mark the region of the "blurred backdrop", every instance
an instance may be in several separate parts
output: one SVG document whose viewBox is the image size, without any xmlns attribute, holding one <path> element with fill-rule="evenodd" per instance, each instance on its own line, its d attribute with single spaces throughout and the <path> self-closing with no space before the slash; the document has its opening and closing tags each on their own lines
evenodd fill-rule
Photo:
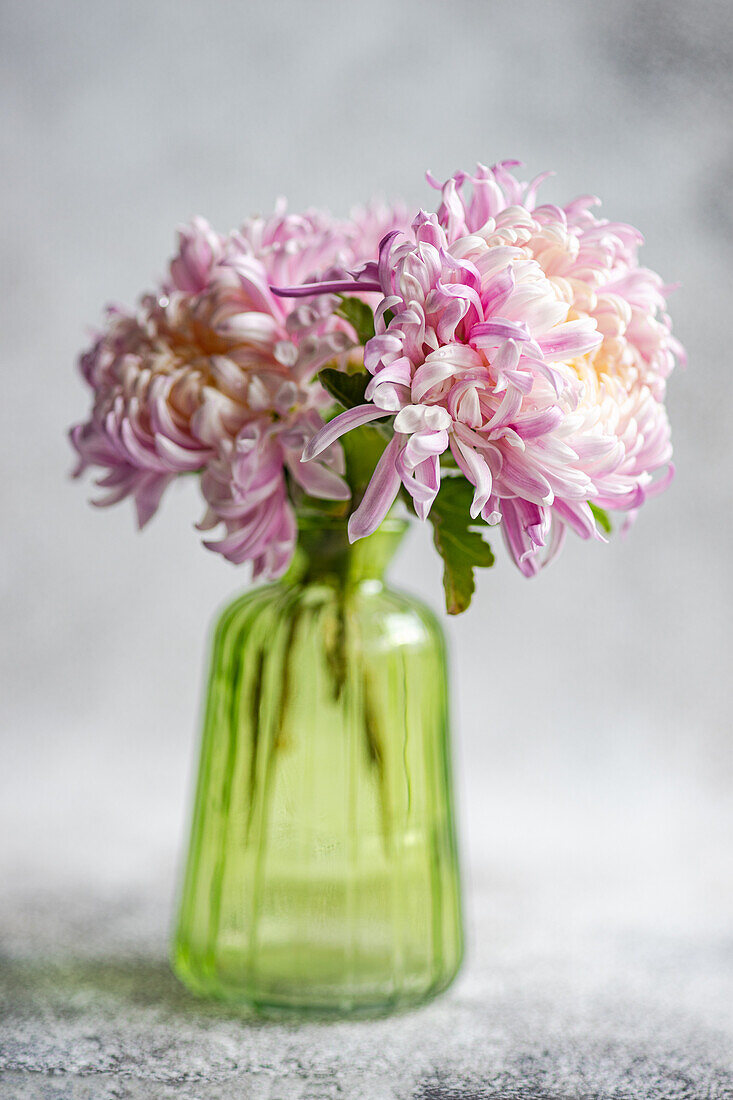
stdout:
<svg viewBox="0 0 733 1100">
<path fill-rule="evenodd" d="M 422 177 L 515 156 L 530 174 L 556 169 L 542 193 L 552 202 L 590 191 L 603 196 L 605 215 L 637 224 L 647 237 L 642 261 L 683 286 L 671 299 L 675 330 L 689 351 L 689 368 L 672 376 L 668 392 L 678 472 L 670 491 L 648 504 L 628 538 L 591 546 L 570 538 L 562 557 L 539 579 L 527 582 L 509 563 L 498 539 L 496 569 L 482 574 L 473 608 L 450 623 L 456 756 L 468 888 L 478 893 L 507 884 L 570 928 L 584 908 L 671 934 L 723 930 L 733 914 L 730 844 L 733 755 L 731 681 L 731 511 L 733 374 L 730 369 L 732 176 L 730 133 L 733 49 L 729 6 L 722 1 L 440 2 L 197 4 L 181 0 L 56 4 L 4 0 L 2 7 L 2 210 L 3 474 L 0 873 L 9 891 L 42 888 L 58 895 L 171 888 L 194 774 L 207 627 L 218 607 L 248 583 L 245 573 L 202 549 L 193 526 L 201 511 L 194 485 L 172 491 L 149 530 L 138 536 L 128 504 L 101 513 L 89 507 L 90 485 L 71 484 L 67 426 L 86 415 L 88 400 L 74 362 L 107 300 L 130 302 L 166 265 L 177 223 L 201 212 L 223 231 L 286 194 L 292 207 L 325 206 L 339 214 L 375 193 L 429 206 L 435 198 Z M 440 569 L 426 530 L 415 529 L 395 566 L 394 579 L 441 609 Z"/>
</svg>

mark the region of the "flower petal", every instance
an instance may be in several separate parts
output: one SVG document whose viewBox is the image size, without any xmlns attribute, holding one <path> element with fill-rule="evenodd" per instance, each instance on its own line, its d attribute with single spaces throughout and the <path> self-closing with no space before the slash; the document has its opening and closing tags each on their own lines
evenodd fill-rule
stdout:
<svg viewBox="0 0 733 1100">
<path fill-rule="evenodd" d="M 311 460 L 321 453 L 344 434 L 356 427 L 368 423 L 385 415 L 385 410 L 376 408 L 373 404 L 357 406 L 341 413 L 323 427 L 309 442 L 304 449 L 302 458 L 305 462 Z"/>
</svg>

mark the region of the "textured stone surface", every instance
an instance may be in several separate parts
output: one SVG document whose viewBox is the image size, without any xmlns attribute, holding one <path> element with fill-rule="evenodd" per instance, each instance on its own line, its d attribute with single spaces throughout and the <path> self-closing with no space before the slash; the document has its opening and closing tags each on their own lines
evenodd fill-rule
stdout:
<svg viewBox="0 0 733 1100">
<path fill-rule="evenodd" d="M 88 1100 L 216 1100 L 238 1096 L 261 1100 L 459 1100 L 602 1100 L 728 1100 L 733 1094 L 733 938 L 712 934 L 695 937 L 608 926 L 587 912 L 578 919 L 581 897 L 548 911 L 543 887 L 524 894 L 487 881 L 472 893 L 476 933 L 464 974 L 447 996 L 417 1012 L 374 1022 L 296 1025 L 256 1021 L 222 1007 L 195 1001 L 176 981 L 166 965 L 164 921 L 168 899 L 158 886 L 132 896 L 16 897 L 3 907 L 0 928 L 3 946 L 0 1039 L 0 1096 Z"/>
</svg>

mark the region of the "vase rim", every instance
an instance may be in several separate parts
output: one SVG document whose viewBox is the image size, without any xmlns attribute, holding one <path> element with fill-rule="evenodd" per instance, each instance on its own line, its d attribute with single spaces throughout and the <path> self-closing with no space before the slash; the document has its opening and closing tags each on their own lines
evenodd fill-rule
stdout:
<svg viewBox="0 0 733 1100">
<path fill-rule="evenodd" d="M 298 529 L 310 531 L 347 529 L 349 516 L 343 516 L 321 515 L 313 513 L 299 512 L 297 515 Z M 409 526 L 410 522 L 409 517 L 405 516 L 388 514 L 373 534 L 377 534 L 381 532 L 390 533 L 404 532 Z"/>
<path fill-rule="evenodd" d="M 395 515 L 388 515 L 379 527 L 370 535 L 351 543 L 348 534 L 348 517 L 322 516 L 299 517 L 298 544 L 291 568 L 286 576 L 292 579 L 338 578 L 340 583 L 351 584 L 366 580 L 382 580 L 386 569 L 408 528 L 408 519 Z"/>
</svg>

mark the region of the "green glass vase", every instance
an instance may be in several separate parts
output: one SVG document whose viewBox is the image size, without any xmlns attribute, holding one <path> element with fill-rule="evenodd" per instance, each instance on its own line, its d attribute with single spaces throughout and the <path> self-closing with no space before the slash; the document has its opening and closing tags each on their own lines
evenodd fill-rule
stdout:
<svg viewBox="0 0 733 1100">
<path fill-rule="evenodd" d="M 191 838 L 172 952 L 175 973 L 195 993 L 250 1006 L 258 1011 L 326 1015 L 372 1015 L 424 1001 L 449 986 L 462 957 L 462 922 L 452 794 L 444 639 L 439 623 L 421 603 L 386 586 L 382 577 L 407 525 L 389 518 L 376 534 L 350 547 L 343 521 L 321 520 L 311 526 L 303 519 L 297 555 L 286 578 L 236 599 L 222 614 L 216 627 Z"/>
</svg>

